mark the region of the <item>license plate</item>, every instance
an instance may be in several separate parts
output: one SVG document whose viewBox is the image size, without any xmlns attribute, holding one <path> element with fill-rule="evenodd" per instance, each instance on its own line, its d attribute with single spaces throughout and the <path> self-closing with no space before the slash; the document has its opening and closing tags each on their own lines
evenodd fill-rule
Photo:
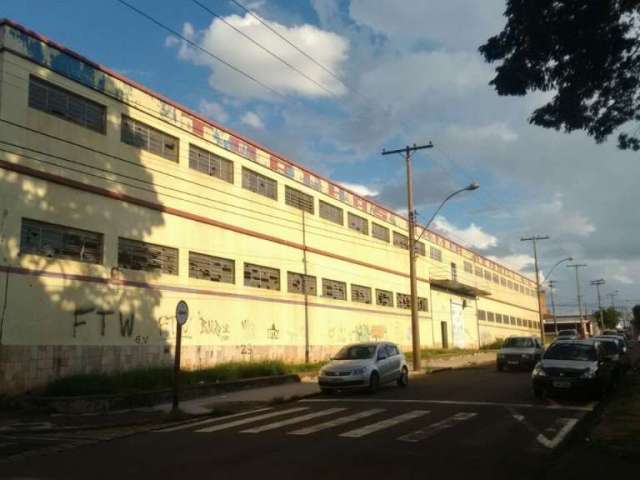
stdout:
<svg viewBox="0 0 640 480">
<path fill-rule="evenodd" d="M 516 365 L 519 364 L 519 361 L 508 361 L 508 364 L 512 365 Z"/>
<path fill-rule="evenodd" d="M 569 382 L 558 381 L 554 381 L 553 383 L 553 387 L 557 388 L 561 388 L 566 389 L 571 387 L 571 383 Z"/>
<path fill-rule="evenodd" d="M 337 383 L 342 382 L 342 379 L 340 378 L 329 378 L 329 382 L 333 383 Z"/>
</svg>

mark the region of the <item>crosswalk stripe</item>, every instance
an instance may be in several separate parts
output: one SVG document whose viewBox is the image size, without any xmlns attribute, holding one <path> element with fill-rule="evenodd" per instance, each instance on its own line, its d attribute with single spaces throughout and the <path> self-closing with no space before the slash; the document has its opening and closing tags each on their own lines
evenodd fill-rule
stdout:
<svg viewBox="0 0 640 480">
<path fill-rule="evenodd" d="M 271 406 L 270 407 L 262 408 L 219 417 L 209 418 L 203 420 L 197 421 L 193 421 L 186 423 L 182 423 L 179 425 L 158 430 L 153 431 L 156 433 L 171 432 L 180 430 L 187 429 L 197 426 L 204 425 L 221 421 L 228 419 L 249 415 L 265 411 L 272 410 Z"/>
<path fill-rule="evenodd" d="M 242 419 L 213 426 L 197 430 L 195 432 L 202 433 L 206 433 L 213 432 L 246 424 L 253 422 L 287 414 L 292 413 L 308 410 L 308 407 L 299 407 L 297 408 L 287 409 L 251 417 Z"/>
<path fill-rule="evenodd" d="M 468 412 L 461 412 L 441 421 L 431 424 L 424 428 L 399 437 L 398 440 L 406 442 L 417 442 L 430 437 L 441 431 L 453 427 L 456 423 L 465 421 L 476 416 L 478 413 Z"/>
<path fill-rule="evenodd" d="M 287 434 L 296 435 L 305 435 L 331 428 L 362 419 L 386 411 L 383 409 L 373 409 L 369 410 L 366 410 L 362 412 L 347 416 L 335 419 L 322 423 L 290 432 Z"/>
<path fill-rule="evenodd" d="M 364 436 L 374 432 L 394 426 L 406 421 L 414 419 L 430 413 L 429 411 L 423 410 L 416 410 L 401 415 L 353 430 L 344 433 L 339 435 L 341 437 L 355 438 Z"/>
<path fill-rule="evenodd" d="M 324 410 L 276 422 L 256 427 L 241 431 L 241 433 L 258 433 L 279 428 L 285 426 L 306 421 L 315 418 L 329 415 L 346 410 L 346 408 L 333 408 Z"/>
</svg>

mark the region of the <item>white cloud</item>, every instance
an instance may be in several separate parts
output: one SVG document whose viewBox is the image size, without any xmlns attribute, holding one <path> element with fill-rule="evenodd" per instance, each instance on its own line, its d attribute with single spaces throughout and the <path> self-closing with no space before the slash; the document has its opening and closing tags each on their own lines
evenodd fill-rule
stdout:
<svg viewBox="0 0 640 480">
<path fill-rule="evenodd" d="M 183 25 L 183 35 L 206 50 L 230 63 L 281 93 L 313 97 L 321 97 L 331 95 L 327 91 L 303 77 L 232 29 L 219 19 L 214 19 L 208 28 L 197 32 L 189 22 Z M 345 93 L 344 86 L 326 71 L 292 48 L 267 29 L 255 18 L 248 14 L 243 17 L 236 15 L 224 17 L 225 21 L 240 30 L 330 91 L 340 95 Z M 288 27 L 271 21 L 270 25 L 331 71 L 340 74 L 341 68 L 348 56 L 349 43 L 337 34 L 322 30 L 310 24 L 305 24 Z M 272 98 L 273 94 L 202 52 L 170 36 L 165 43 L 169 48 L 179 43 L 179 58 L 210 69 L 209 85 L 214 89 L 229 95 L 247 98 Z"/>
<path fill-rule="evenodd" d="M 433 229 L 440 232 L 444 235 L 449 237 L 467 247 L 482 250 L 497 246 L 498 242 L 496 237 L 483 231 L 483 229 L 472 223 L 466 228 L 460 228 L 455 226 L 442 216 L 437 216 L 432 225 Z"/>
<path fill-rule="evenodd" d="M 229 116 L 222 105 L 216 102 L 210 102 L 203 99 L 200 102 L 199 107 L 199 111 L 205 116 L 210 118 L 215 121 L 222 123 L 226 122 L 228 120 Z"/>
<path fill-rule="evenodd" d="M 262 120 L 258 114 L 254 112 L 250 111 L 243 115 L 241 121 L 242 123 L 250 126 L 255 129 L 260 130 L 264 129 L 264 124 Z"/>
<path fill-rule="evenodd" d="M 359 195 L 365 197 L 374 197 L 378 195 L 379 191 L 377 190 L 362 184 L 351 183 L 345 182 L 337 182 L 343 187 L 350 190 Z"/>
<path fill-rule="evenodd" d="M 512 254 L 514 255 L 496 256 L 487 256 L 492 260 L 505 265 L 519 272 L 523 272 L 532 268 L 534 264 L 534 259 L 532 256 L 524 254 Z"/>
<path fill-rule="evenodd" d="M 448 134 L 459 139 L 458 141 L 472 142 L 481 141 L 493 141 L 497 140 L 506 143 L 515 142 L 518 138 L 518 133 L 505 123 L 500 122 L 479 126 L 470 126 L 454 125 L 450 126 Z"/>
</svg>

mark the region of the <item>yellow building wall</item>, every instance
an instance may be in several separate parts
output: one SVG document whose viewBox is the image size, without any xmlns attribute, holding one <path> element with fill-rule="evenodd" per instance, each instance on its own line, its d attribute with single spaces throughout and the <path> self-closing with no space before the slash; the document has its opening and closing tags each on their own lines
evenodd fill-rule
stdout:
<svg viewBox="0 0 640 480">
<path fill-rule="evenodd" d="M 191 316 L 184 330 L 184 364 L 193 368 L 233 359 L 271 358 L 304 359 L 305 325 L 305 296 L 287 292 L 287 272 L 304 272 L 302 244 L 306 245 L 307 273 L 317 278 L 318 296 L 308 296 L 307 305 L 311 360 L 325 358 L 346 342 L 389 339 L 408 350 L 412 341 L 409 310 L 351 302 L 350 284 L 372 287 L 374 302 L 376 287 L 402 294 L 409 294 L 408 251 L 318 217 L 318 198 L 332 204 L 357 215 L 380 224 L 406 235 L 406 221 L 389 217 L 390 223 L 300 183 L 300 177 L 284 175 L 193 133 L 186 125 L 167 121 L 162 102 L 108 75 L 103 88 L 127 92 L 114 98 L 72 80 L 6 49 L 0 56 L 0 162 L 5 162 L 0 170 L 1 256 L 0 292 L 4 292 L 0 333 L 1 389 L 21 391 L 70 373 L 112 370 L 171 362 L 175 335 L 175 304 L 182 299 L 188 302 Z M 464 261 L 484 265 L 486 260 L 451 243 L 429 233 L 426 243 L 426 257 L 417 258 L 418 296 L 429 299 L 429 311 L 419 314 L 422 346 L 443 346 L 443 328 L 450 347 L 457 344 L 471 349 L 512 333 L 536 333 L 535 329 L 507 328 L 478 321 L 477 309 L 509 312 L 520 317 L 537 318 L 537 299 L 464 271 Z M 20 254 L 20 230 L 23 217 L 104 233 L 103 264 L 99 265 Z M 107 131 L 104 135 L 28 107 L 28 87 L 31 74 L 107 106 Z M 145 241 L 179 249 L 179 275 L 170 275 L 117 269 L 118 237 Z M 129 116 L 180 139 L 177 164 L 120 141 L 121 115 Z M 227 284 L 189 278 L 189 250 L 235 260 L 235 284 Z M 234 185 L 188 168 L 189 143 L 234 161 Z M 280 269 L 280 291 L 243 286 L 244 262 Z M 242 166 L 278 180 L 277 202 L 242 188 Z M 451 262 L 456 263 L 458 281 L 488 292 L 477 300 L 430 286 L 429 279 L 451 279 Z M 286 184 L 314 196 L 315 214 L 306 214 L 284 203 Z M 323 277 L 348 283 L 347 301 L 321 297 Z M 531 281 L 486 261 L 507 276 L 531 287 Z M 462 328 L 454 332 L 452 314 L 459 304 Z M 442 261 L 433 260 L 428 253 L 432 245 L 442 250 Z M 36 173 L 16 172 L 17 166 Z M 23 368 L 29 358 L 29 372 Z"/>
</svg>

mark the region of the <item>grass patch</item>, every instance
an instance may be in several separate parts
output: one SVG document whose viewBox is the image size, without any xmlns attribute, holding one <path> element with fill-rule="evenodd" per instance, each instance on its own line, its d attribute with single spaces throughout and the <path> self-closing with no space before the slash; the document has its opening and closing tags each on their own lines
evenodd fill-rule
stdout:
<svg viewBox="0 0 640 480">
<path fill-rule="evenodd" d="M 75 375 L 59 379 L 52 382 L 46 387 L 44 394 L 50 396 L 70 396 L 133 393 L 171 388 L 173 380 L 173 367 L 158 367 L 157 368 L 139 369 L 109 374 L 87 374 Z M 287 364 L 281 361 L 259 361 L 257 362 L 233 362 L 223 363 L 210 368 L 182 372 L 181 381 L 183 386 L 197 385 L 203 383 L 212 383 L 252 378 L 314 371 L 319 368 L 320 363 L 306 364 L 302 363 L 294 364 Z"/>
</svg>

